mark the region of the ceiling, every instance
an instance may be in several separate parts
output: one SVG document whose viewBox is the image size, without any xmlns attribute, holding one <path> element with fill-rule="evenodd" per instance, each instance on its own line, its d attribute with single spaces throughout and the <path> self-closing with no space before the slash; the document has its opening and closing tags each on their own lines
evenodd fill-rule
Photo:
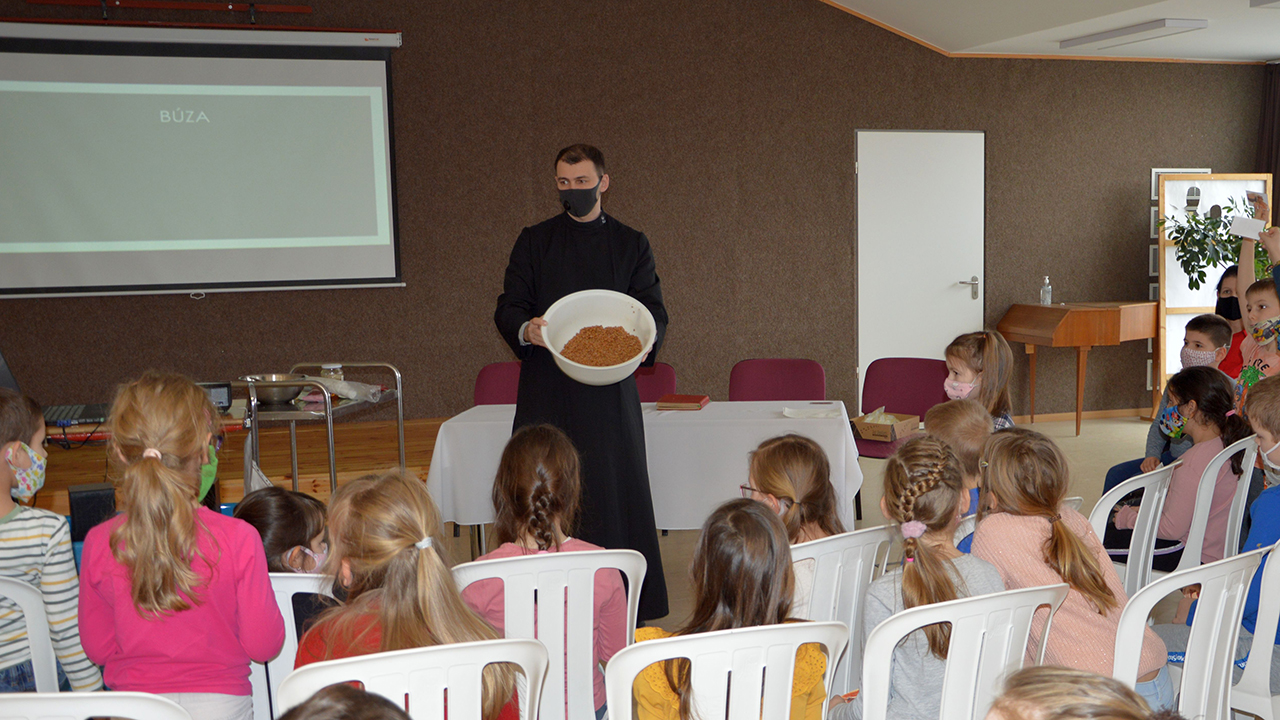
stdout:
<svg viewBox="0 0 1280 720">
<path fill-rule="evenodd" d="M 1207 61 L 1263 62 L 1280 59 L 1280 0 L 1268 7 L 1251 7 L 1251 0 L 826 0 L 831 3 L 950 55 L 1014 55 L 1172 59 Z M 1058 42 L 1166 18 L 1208 20 L 1207 28 L 1101 49 L 1099 45 L 1111 45 L 1124 39 L 1060 50 Z"/>
</svg>

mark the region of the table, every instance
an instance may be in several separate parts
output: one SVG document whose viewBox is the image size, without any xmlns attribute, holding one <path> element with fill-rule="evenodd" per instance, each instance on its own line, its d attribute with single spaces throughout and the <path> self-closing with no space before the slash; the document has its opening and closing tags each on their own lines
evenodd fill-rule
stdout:
<svg viewBox="0 0 1280 720">
<path fill-rule="evenodd" d="M 863 484 L 855 441 L 844 404 L 838 401 L 823 403 L 799 402 L 712 402 L 700 411 L 657 411 L 655 403 L 642 403 L 650 481 L 656 526 L 662 529 L 698 529 L 719 503 L 742 496 L 738 487 L 748 481 L 748 456 L 763 440 L 787 433 L 799 433 L 815 440 L 828 455 L 842 521 L 848 531 L 854 528 L 853 498 Z M 444 521 L 474 525 L 493 522 L 491 491 L 503 448 L 510 437 L 516 405 L 485 405 L 472 408 L 444 422 L 439 429 L 427 479 L 428 490 L 439 505 Z M 831 418 L 789 418 L 782 413 L 787 407 L 804 412 L 829 411 Z"/>
<path fill-rule="evenodd" d="M 1010 342 L 1024 342 L 1029 359 L 1030 379 L 1030 416 L 1034 424 L 1035 410 L 1036 345 L 1055 347 L 1077 347 L 1076 405 L 1076 435 L 1080 435 L 1087 358 L 1090 347 L 1115 345 L 1132 340 L 1156 338 L 1157 334 L 1157 304 L 1153 302 L 1093 302 L 1089 303 L 1060 303 L 1056 305 L 1036 305 L 1016 304 L 1010 307 L 996 328 Z M 1154 398 L 1158 402 L 1159 392 L 1157 388 Z"/>
</svg>

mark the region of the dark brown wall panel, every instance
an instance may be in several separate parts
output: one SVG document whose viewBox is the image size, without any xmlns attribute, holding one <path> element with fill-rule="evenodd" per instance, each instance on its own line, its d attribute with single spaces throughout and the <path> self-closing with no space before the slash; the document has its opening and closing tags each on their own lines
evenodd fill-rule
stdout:
<svg viewBox="0 0 1280 720">
<path fill-rule="evenodd" d="M 271 16 L 269 22 L 401 30 L 405 45 L 394 53 L 395 139 L 404 289 L 241 293 L 236 294 L 1 301 L 0 346 L 29 393 L 49 403 L 106 395 L 113 385 L 153 365 L 178 369 L 205 380 L 281 369 L 303 358 L 382 359 L 405 371 L 410 416 L 442 416 L 468 407 L 474 375 L 483 364 L 510 359 L 490 320 L 509 249 L 520 229 L 557 212 L 550 161 L 558 148 L 575 141 L 591 141 L 605 150 L 613 181 L 605 206 L 620 219 L 649 233 L 673 320 L 662 359 L 678 367 L 681 390 L 725 399 L 731 364 L 748 357 L 808 356 L 827 367 L 830 398 L 855 400 L 855 130 L 860 129 L 985 130 L 987 153 L 986 321 L 993 325 L 1012 302 L 1035 302 L 1041 275 L 1051 275 L 1057 300 L 1145 299 L 1149 167 L 1208 167 L 1225 172 L 1252 171 L 1262 90 L 1261 66 L 946 58 L 815 0 L 650 0 L 638 3 L 575 0 L 507 2 L 387 0 L 363 3 L 313 0 L 311 16 Z M 1145 347 L 1137 343 L 1092 352 L 1087 409 L 1131 408 L 1143 404 Z M 1074 353 L 1047 350 L 1040 360 L 1039 412 L 1073 409 Z M 21 0 L 0 0 L 0 16 L 94 18 L 97 11 L 29 6 Z M 119 12 L 118 19 L 222 22 L 222 15 Z M 1025 410 L 1026 362 L 1019 346 L 1015 393 L 1020 413 Z M 903 252 L 902 291 L 910 292 L 914 260 Z M 902 321 L 930 333 L 928 315 Z M 950 337 L 937 337 L 939 355 Z"/>
</svg>

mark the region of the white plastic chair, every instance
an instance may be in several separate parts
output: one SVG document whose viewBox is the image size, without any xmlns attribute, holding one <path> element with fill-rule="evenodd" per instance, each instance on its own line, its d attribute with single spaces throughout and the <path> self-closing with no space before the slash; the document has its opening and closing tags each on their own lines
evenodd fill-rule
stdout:
<svg viewBox="0 0 1280 720">
<path fill-rule="evenodd" d="M 830 687 L 837 658 L 848 642 L 848 629 L 840 622 L 797 622 L 671 637 L 633 644 L 617 653 L 606 667 L 606 692 L 610 720 L 630 720 L 634 717 L 633 686 L 636 677 L 649 665 L 676 658 L 687 658 L 691 665 L 692 707 L 697 718 L 785 718 L 790 715 L 795 657 L 800 646 L 811 643 L 825 647 L 827 660 L 823 688 Z"/>
<path fill-rule="evenodd" d="M 55 693 L 59 692 L 56 657 L 52 644 L 43 596 L 38 589 L 22 581 L 9 578 L 0 578 L 0 598 L 5 598 L 15 602 L 22 613 L 27 625 L 27 637 L 30 650 L 36 688 L 38 693 Z"/>
<path fill-rule="evenodd" d="M 1228 697 L 1232 681 L 1232 668 L 1242 614 L 1249 584 L 1265 549 L 1168 574 L 1155 580 L 1131 597 L 1121 613 L 1117 628 L 1113 676 L 1133 688 L 1136 684 L 1143 645 L 1143 637 L 1152 608 L 1169 594 L 1189 585 L 1200 584 L 1201 589 L 1180 680 L 1175 680 L 1175 692 L 1179 695 L 1178 710 L 1184 717 L 1208 720 L 1230 720 Z"/>
<path fill-rule="evenodd" d="M 1129 545 L 1129 554 L 1125 563 L 1115 563 L 1117 574 L 1122 578 L 1126 595 L 1130 597 L 1150 581 L 1152 573 L 1151 567 L 1159 523 L 1174 470 L 1180 464 L 1180 460 L 1150 472 L 1136 476 L 1119 484 L 1103 495 L 1090 513 L 1089 520 L 1099 540 L 1103 538 L 1110 522 L 1113 509 L 1122 498 L 1137 490 L 1144 490 Z"/>
<path fill-rule="evenodd" d="M 626 644 L 633 642 L 640 592 L 647 566 L 644 556 L 634 550 L 600 550 L 592 551 L 547 553 L 467 563 L 454 567 L 453 572 L 459 591 L 480 580 L 501 579 L 504 590 L 504 631 L 507 638 L 539 639 L 546 647 L 550 662 L 541 700 L 540 716 L 544 719 L 594 717 L 594 693 L 594 586 L 596 571 L 603 569 L 617 569 L 625 575 L 628 589 L 626 627 Z"/>
<path fill-rule="evenodd" d="M 1079 496 L 1072 496 L 1070 497 L 1064 498 L 1061 504 L 1070 508 L 1078 512 L 1082 506 L 1083 502 L 1083 497 Z"/>
<path fill-rule="evenodd" d="M 268 720 L 282 714 L 278 697 L 278 689 L 283 679 L 293 671 L 297 652 L 298 639 L 292 597 L 299 593 L 314 593 L 332 597 L 330 583 L 332 579 L 320 574 L 302 573 L 273 573 L 269 575 L 276 602 L 284 621 L 285 639 L 279 654 L 265 664 L 251 663 L 250 679 L 254 701 L 254 715 L 261 720 Z"/>
<path fill-rule="evenodd" d="M 1039 642 L 1038 662 L 1042 662 L 1054 615 L 1068 594 L 1068 584 L 1060 584 L 982 595 L 907 609 L 890 617 L 875 627 L 866 639 L 861 692 L 864 720 L 883 720 L 887 719 L 893 650 L 905 637 L 925 626 L 938 623 L 951 623 L 951 635 L 942 693 L 941 717 L 951 720 L 968 720 L 985 716 L 1005 677 L 1023 666 L 1033 618 L 1040 608 L 1048 606 L 1048 615 Z"/>
<path fill-rule="evenodd" d="M 93 717 L 127 718 L 131 720 L 191 720 L 190 713 L 169 699 L 147 693 L 135 692 L 43 693 L 45 692 L 5 694 L 0 702 L 0 720 L 83 720 Z"/>
<path fill-rule="evenodd" d="M 833 536 L 791 546 L 793 564 L 809 559 L 814 562 L 814 580 L 807 615 L 799 619 L 814 621 L 842 621 L 850 630 L 848 649 L 838 661 L 828 695 L 847 693 L 858 687 L 861 676 L 862 618 L 865 593 L 875 574 L 877 562 L 893 541 L 893 526 L 880 526 Z"/>
<path fill-rule="evenodd" d="M 1263 570 L 1254 639 L 1247 663 L 1239 681 L 1230 691 L 1230 704 L 1233 710 L 1252 714 L 1267 720 L 1277 720 L 1280 716 L 1280 695 L 1272 696 L 1270 688 L 1270 674 L 1275 647 L 1274 642 L 1280 622 L 1280 562 L 1273 556 Z"/>
<path fill-rule="evenodd" d="M 1224 559 L 1238 553 L 1240 529 L 1248 490 L 1248 484 L 1257 452 L 1256 435 L 1251 435 L 1226 447 L 1211 460 L 1201 477 L 1197 490 L 1196 503 L 1187 541 L 1175 572 L 1190 569 L 1200 565 L 1211 504 L 1219 472 L 1235 453 L 1243 451 L 1242 472 L 1238 478 L 1224 545 Z M 1153 570 L 1152 577 L 1162 577 L 1170 573 Z M 1237 506 L 1240 516 L 1236 516 Z"/>
<path fill-rule="evenodd" d="M 314 663 L 295 670 L 279 686 L 280 707 L 285 711 L 303 702 L 320 689 L 336 683 L 357 681 L 363 684 L 366 691 L 385 697 L 406 710 L 412 720 L 444 720 L 447 692 L 448 716 L 455 718 L 481 718 L 483 704 L 481 671 L 491 663 L 507 663 L 517 665 L 524 674 L 526 690 L 521 692 L 520 717 L 524 720 L 537 717 L 529 708 L 536 708 L 547 668 L 548 658 L 546 649 L 539 641 L 524 639 L 501 639 L 392 651 Z"/>
</svg>

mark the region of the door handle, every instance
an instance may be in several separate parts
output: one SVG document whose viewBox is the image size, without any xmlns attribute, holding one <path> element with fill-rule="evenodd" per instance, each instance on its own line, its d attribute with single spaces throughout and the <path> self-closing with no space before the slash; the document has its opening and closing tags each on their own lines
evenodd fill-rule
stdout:
<svg viewBox="0 0 1280 720">
<path fill-rule="evenodd" d="M 974 274 L 969 281 L 964 280 L 958 281 L 958 285 L 969 285 L 971 290 L 971 299 L 977 300 L 978 296 L 979 278 Z"/>
</svg>

